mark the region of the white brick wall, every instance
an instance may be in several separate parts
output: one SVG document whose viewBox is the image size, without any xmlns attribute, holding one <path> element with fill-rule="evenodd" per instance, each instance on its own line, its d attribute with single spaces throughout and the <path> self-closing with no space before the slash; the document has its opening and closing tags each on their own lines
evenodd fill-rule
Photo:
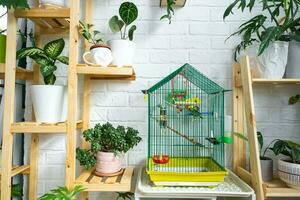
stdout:
<svg viewBox="0 0 300 200">
<path fill-rule="evenodd" d="M 126 162 L 132 165 L 143 165 L 147 151 L 147 108 L 141 90 L 146 89 L 176 68 L 187 62 L 196 67 L 205 74 L 229 90 L 231 86 L 231 75 L 232 49 L 237 42 L 237 38 L 224 42 L 227 37 L 243 20 L 248 19 L 249 14 L 232 16 L 225 24 L 222 19 L 222 15 L 230 0 L 187 0 L 187 5 L 183 8 L 178 8 L 171 26 L 166 22 L 160 22 L 159 18 L 165 11 L 159 7 L 159 0 L 134 0 L 139 7 L 138 29 L 135 35 L 135 41 L 138 47 L 134 66 L 137 74 L 137 80 L 133 82 L 115 81 L 94 81 L 92 89 L 91 119 L 93 123 L 108 121 L 138 128 L 144 139 L 143 143 L 139 145 L 126 156 Z M 267 137 L 267 141 L 271 141 L 271 136 L 280 137 L 290 137 L 300 141 L 299 131 L 300 125 L 299 116 L 300 106 L 287 106 L 288 97 L 296 93 L 296 87 L 284 86 L 288 89 L 281 89 L 277 86 L 265 86 L 255 89 L 256 94 L 258 124 L 259 128 Z M 64 183 L 65 155 L 65 140 L 64 135 L 58 136 L 41 136 L 41 145 L 39 166 L 38 189 L 40 195 L 55 187 Z M 114 37 L 109 31 L 107 24 L 108 19 L 117 12 L 121 0 L 103 0 L 95 1 L 94 12 L 94 21 L 96 28 L 102 31 L 108 40 Z M 59 77 L 58 84 L 66 83 L 66 67 L 62 66 L 58 73 Z M 111 199 L 110 194 L 102 194 L 92 193 L 93 199 Z M 26 120 L 31 118 L 31 105 L 27 94 Z M 229 93 L 226 98 L 226 112 L 230 114 L 231 101 Z M 30 154 L 26 147 L 25 158 Z M 28 148 L 28 137 L 26 143 Z"/>
</svg>

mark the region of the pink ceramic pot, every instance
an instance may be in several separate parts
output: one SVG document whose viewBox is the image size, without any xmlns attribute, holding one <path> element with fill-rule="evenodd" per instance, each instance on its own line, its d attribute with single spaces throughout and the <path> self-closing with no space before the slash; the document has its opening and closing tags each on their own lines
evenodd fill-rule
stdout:
<svg viewBox="0 0 300 200">
<path fill-rule="evenodd" d="M 121 170 L 121 162 L 119 158 L 113 153 L 107 152 L 99 152 L 101 151 L 97 152 L 97 158 L 96 171 L 103 174 L 110 174 L 118 172 Z"/>
</svg>

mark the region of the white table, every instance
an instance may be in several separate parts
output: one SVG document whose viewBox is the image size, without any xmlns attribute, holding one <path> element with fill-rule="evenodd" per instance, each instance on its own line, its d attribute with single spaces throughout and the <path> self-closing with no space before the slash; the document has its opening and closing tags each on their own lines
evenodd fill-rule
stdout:
<svg viewBox="0 0 300 200">
<path fill-rule="evenodd" d="M 229 171 L 229 175 L 226 177 L 224 182 L 214 188 L 200 187 L 155 187 L 150 180 L 144 168 L 139 170 L 139 171 L 135 193 L 135 200 L 150 199 L 203 199 L 210 200 L 223 199 L 224 196 L 226 199 L 247 200 L 255 200 L 255 194 L 252 188 L 249 186 L 233 173 L 234 172 Z"/>
</svg>

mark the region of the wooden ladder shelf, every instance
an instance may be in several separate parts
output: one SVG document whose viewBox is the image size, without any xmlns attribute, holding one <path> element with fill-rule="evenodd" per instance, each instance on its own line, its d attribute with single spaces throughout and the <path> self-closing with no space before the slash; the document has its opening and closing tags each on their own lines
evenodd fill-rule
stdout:
<svg viewBox="0 0 300 200">
<path fill-rule="evenodd" d="M 250 67 L 249 57 L 242 57 L 239 65 L 236 62 L 233 66 L 233 72 L 232 76 L 233 84 L 233 132 L 237 132 L 243 134 L 247 133 L 246 137 L 248 138 L 250 154 L 251 172 L 245 169 L 246 167 L 246 145 L 244 140 L 237 136 L 234 136 L 233 157 L 233 163 L 234 171 L 247 183 L 253 187 L 256 193 L 257 200 L 262 200 L 271 197 L 300 197 L 300 190 L 289 188 L 281 181 L 279 179 L 275 179 L 269 182 L 263 182 L 261 172 L 258 144 L 257 138 L 256 119 L 253 96 L 253 86 L 257 84 L 295 84 L 300 85 L 300 79 L 252 79 Z"/>
<path fill-rule="evenodd" d="M 83 185 L 86 189 L 81 196 L 82 199 L 88 199 L 88 192 L 93 191 L 130 191 L 133 172 L 133 167 L 126 167 L 123 174 L 116 177 L 108 178 L 94 176 L 92 171 L 82 171 L 80 176 L 76 178 L 76 162 L 75 158 L 77 139 L 77 129 L 88 129 L 90 125 L 90 98 L 92 79 L 135 80 L 135 73 L 132 67 L 127 67 L 119 68 L 112 66 L 105 68 L 93 67 L 78 63 L 79 49 L 79 40 L 78 25 L 80 13 L 80 0 L 69 0 L 70 8 L 42 8 L 38 7 L 25 10 L 8 10 L 8 17 L 6 59 L 5 64 L 0 64 L 0 78 L 5 79 L 4 92 L 4 111 L 3 134 L 1 181 L 1 200 L 11 200 L 11 180 L 15 175 L 22 174 L 29 174 L 29 183 L 28 200 L 37 200 L 37 180 L 39 145 L 39 135 L 44 133 L 48 134 L 55 133 L 66 133 L 66 186 L 71 189 L 77 184 Z M 69 34 L 69 56 L 68 79 L 68 111 L 67 122 L 61 123 L 49 124 L 33 122 L 15 122 L 13 117 L 14 113 L 15 83 L 16 79 L 31 81 L 34 84 L 40 84 L 40 76 L 39 67 L 35 62 L 33 65 L 33 70 L 24 69 L 16 66 L 17 18 L 27 18 L 34 22 L 34 26 L 36 43 L 37 47 L 42 47 L 42 37 L 49 34 L 56 34 L 61 37 L 61 34 Z M 16 133 L 31 133 L 30 157 L 29 165 L 21 166 L 12 166 L 13 144 L 13 135 Z M 80 75 L 84 76 L 84 86 L 82 120 L 77 122 L 77 102 L 78 78 Z M 85 22 L 92 23 L 93 0 L 85 0 Z M 88 144 L 83 139 L 80 145 L 84 148 L 88 148 Z M 85 49 L 88 51 L 89 44 L 85 43 Z"/>
</svg>

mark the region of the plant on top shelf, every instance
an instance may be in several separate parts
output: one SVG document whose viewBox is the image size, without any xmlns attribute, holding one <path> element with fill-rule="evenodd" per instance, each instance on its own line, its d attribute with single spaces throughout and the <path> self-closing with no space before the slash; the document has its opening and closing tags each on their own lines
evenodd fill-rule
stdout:
<svg viewBox="0 0 300 200">
<path fill-rule="evenodd" d="M 55 123 L 65 121 L 66 117 L 66 112 L 65 108 L 67 104 L 66 103 L 66 89 L 64 86 L 54 85 L 56 78 L 54 73 L 57 69 L 56 65 L 58 61 L 64 64 L 68 65 L 69 61 L 69 58 L 61 55 L 65 45 L 64 39 L 60 38 L 61 39 L 54 40 L 46 44 L 43 48 L 33 47 L 29 47 L 21 49 L 17 52 L 17 58 L 20 59 L 26 57 L 28 57 L 35 61 L 40 66 L 39 68 L 44 80 L 45 85 L 32 85 L 31 88 L 33 106 L 35 114 L 36 120 L 39 122 L 51 123 Z M 51 102 L 51 104 L 48 103 Z"/>
<path fill-rule="evenodd" d="M 93 168 L 96 164 L 96 173 L 105 174 L 111 174 L 119 172 L 121 169 L 121 163 L 117 155 L 118 154 L 126 153 L 127 152 L 141 141 L 141 139 L 138 135 L 138 131 L 134 129 L 129 127 L 125 129 L 123 126 L 118 126 L 116 129 L 111 123 L 107 123 L 102 125 L 97 123 L 94 128 L 83 131 L 83 136 L 87 142 L 91 144 L 91 149 L 84 149 L 76 148 L 76 157 L 80 164 L 87 169 Z"/>
<path fill-rule="evenodd" d="M 70 190 L 66 187 L 59 187 L 56 189 L 51 190 L 50 193 L 47 193 L 37 199 L 39 200 L 74 200 L 76 196 L 77 195 L 81 192 L 85 190 L 83 186 L 79 185 L 77 185 L 71 190 Z"/>
<path fill-rule="evenodd" d="M 300 21 L 300 18 L 298 10 L 300 5 L 300 0 L 278 0 L 274 1 L 264 0 L 248 0 L 250 1 L 242 0 L 234 0 L 227 8 L 224 13 L 223 17 L 224 21 L 229 15 L 233 13 L 233 9 L 237 8 L 243 12 L 248 8 L 250 13 L 256 4 L 262 9 L 260 13 L 247 21 L 240 25 L 237 31 L 230 35 L 230 37 L 235 36 L 241 36 L 241 41 L 235 49 L 234 56 L 236 61 L 241 51 L 246 50 L 246 53 L 251 56 L 258 57 L 258 62 L 262 67 L 267 69 L 259 72 L 259 76 L 263 78 L 282 78 L 284 74 L 287 61 L 288 47 L 288 42 L 292 40 L 300 41 L 300 31 L 298 25 Z M 272 73 L 267 74 L 268 70 L 274 73 Z M 272 49 L 277 49 L 276 51 Z"/>
<path fill-rule="evenodd" d="M 82 21 L 79 21 L 79 31 L 80 33 L 86 41 L 92 45 L 90 48 L 90 52 L 85 52 L 83 56 L 83 59 L 86 64 L 94 66 L 97 65 L 101 66 L 106 67 L 111 63 L 113 59 L 112 54 L 110 47 L 105 44 L 102 38 L 101 32 L 96 30 L 93 31 L 91 30 L 94 25 L 92 24 L 86 23 Z"/>
<path fill-rule="evenodd" d="M 125 66 L 132 66 L 133 60 L 135 54 L 136 44 L 132 42 L 134 34 L 137 28 L 136 25 L 133 25 L 129 28 L 130 25 L 137 19 L 138 15 L 138 8 L 134 3 L 130 2 L 125 2 L 120 5 L 119 12 L 120 18 L 116 14 L 109 20 L 109 24 L 110 30 L 114 33 L 120 33 L 120 40 L 112 40 L 108 41 L 109 46 L 111 47 L 114 59 L 113 64 L 120 67 Z"/>
<path fill-rule="evenodd" d="M 175 4 L 176 6 L 176 0 L 167 0 L 167 5 L 166 12 L 167 10 L 166 14 L 165 14 L 162 16 L 161 16 L 160 20 L 166 19 L 170 22 L 168 23 L 171 24 L 173 15 L 175 14 L 174 9 Z"/>
</svg>

